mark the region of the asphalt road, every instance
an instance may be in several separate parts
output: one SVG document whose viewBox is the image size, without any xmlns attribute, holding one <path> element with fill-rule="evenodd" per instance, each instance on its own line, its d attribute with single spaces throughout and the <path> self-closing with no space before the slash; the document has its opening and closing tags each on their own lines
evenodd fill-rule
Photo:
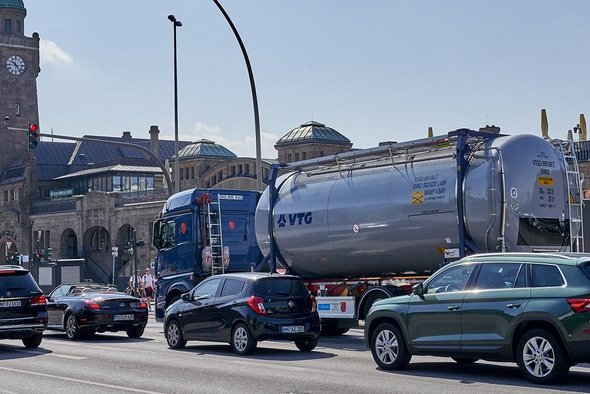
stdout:
<svg viewBox="0 0 590 394">
<path fill-rule="evenodd" d="M 124 392 L 147 393 L 297 393 L 471 393 L 522 393 L 579 392 L 590 393 L 590 365 L 574 366 L 563 384 L 547 387 L 534 386 L 522 378 L 515 364 L 480 362 L 463 368 L 447 358 L 414 357 L 408 369 L 395 373 L 378 370 L 369 352 L 364 348 L 361 329 L 355 329 L 340 337 L 322 338 L 316 350 L 310 353 L 299 352 L 293 344 L 288 342 L 261 342 L 253 355 L 246 357 L 235 356 L 228 344 L 189 342 L 185 350 L 177 351 L 168 349 L 160 324 L 151 319 L 142 339 L 129 340 L 124 333 L 98 334 L 90 339 L 72 342 L 66 339 L 63 333 L 48 331 L 39 349 L 26 350 L 20 341 L 0 340 L 0 393 L 113 393 Z"/>
</svg>

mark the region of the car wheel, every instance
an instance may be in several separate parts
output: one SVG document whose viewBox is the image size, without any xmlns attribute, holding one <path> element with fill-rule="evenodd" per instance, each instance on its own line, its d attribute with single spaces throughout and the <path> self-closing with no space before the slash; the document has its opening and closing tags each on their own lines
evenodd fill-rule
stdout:
<svg viewBox="0 0 590 394">
<path fill-rule="evenodd" d="M 231 345 L 232 349 L 239 355 L 246 355 L 251 353 L 255 350 L 257 343 L 253 338 L 248 328 L 245 324 L 241 323 L 232 330 Z"/>
<path fill-rule="evenodd" d="M 145 326 L 141 326 L 137 327 L 133 327 L 127 330 L 126 331 L 127 334 L 129 338 L 139 338 L 143 335 L 145 328 Z"/>
<path fill-rule="evenodd" d="M 42 340 L 42 334 L 40 333 L 26 338 L 21 339 L 23 343 L 26 348 L 35 348 L 39 346 L 41 344 Z"/>
<path fill-rule="evenodd" d="M 176 320 L 171 320 L 168 324 L 165 331 L 166 335 L 166 339 L 168 344 L 170 348 L 174 349 L 178 349 L 183 348 L 186 344 L 187 340 L 184 340 L 181 328 L 179 324 Z"/>
<path fill-rule="evenodd" d="M 298 349 L 303 352 L 307 352 L 311 351 L 316 348 L 318 342 L 318 338 L 309 337 L 305 337 L 303 338 L 299 338 L 295 339 L 295 344 Z"/>
<path fill-rule="evenodd" d="M 71 313 L 66 316 L 65 323 L 65 329 L 66 337 L 71 340 L 78 339 L 80 338 L 80 333 L 76 317 L 75 318 L 74 314 Z"/>
<path fill-rule="evenodd" d="M 408 350 L 403 337 L 399 330 L 392 323 L 383 323 L 378 326 L 372 335 L 370 344 L 371 352 L 375 361 L 380 368 L 388 370 L 397 370 L 405 368 L 411 359 L 411 355 Z"/>
<path fill-rule="evenodd" d="M 472 364 L 478 361 L 480 359 L 475 358 L 459 357 L 452 357 L 453 360 L 460 365 L 467 365 Z"/>
<path fill-rule="evenodd" d="M 521 339 L 518 346 L 517 363 L 524 376 L 531 381 L 538 384 L 552 384 L 568 372 L 570 367 L 570 363 L 566 356 L 560 341 L 547 331 L 542 329 L 535 329 L 526 333 Z"/>
</svg>

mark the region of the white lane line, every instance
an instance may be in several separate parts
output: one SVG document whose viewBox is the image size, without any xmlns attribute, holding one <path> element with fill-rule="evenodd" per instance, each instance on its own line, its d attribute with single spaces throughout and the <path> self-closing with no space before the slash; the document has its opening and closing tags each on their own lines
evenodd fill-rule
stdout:
<svg viewBox="0 0 590 394">
<path fill-rule="evenodd" d="M 308 368 L 289 366 L 285 366 L 260 362 L 246 361 L 237 360 L 232 362 L 236 363 L 250 366 L 263 367 L 273 369 L 293 371 L 302 372 L 316 372 L 318 371 Z"/>
<path fill-rule="evenodd" d="M 0 367 L 0 370 L 4 370 L 6 371 L 20 373 L 37 376 L 51 378 L 65 381 L 87 385 L 95 386 L 124 391 L 153 394 L 165 394 L 162 393 L 128 387 L 113 385 L 96 382 L 93 382 L 60 376 L 42 373 L 22 370 L 4 367 Z"/>
<path fill-rule="evenodd" d="M 12 351 L 21 353 L 38 355 L 41 356 L 49 356 L 59 358 L 74 360 L 83 360 L 87 359 L 87 357 L 77 356 L 67 355 L 57 354 L 52 352 L 52 353 L 43 352 L 39 351 L 35 351 L 18 349 L 12 349 Z"/>
</svg>

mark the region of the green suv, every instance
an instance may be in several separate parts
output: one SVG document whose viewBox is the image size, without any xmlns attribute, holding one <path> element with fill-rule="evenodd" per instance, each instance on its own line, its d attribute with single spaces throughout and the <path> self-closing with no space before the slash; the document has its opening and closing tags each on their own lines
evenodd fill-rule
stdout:
<svg viewBox="0 0 590 394">
<path fill-rule="evenodd" d="M 571 365 L 590 361 L 590 255 L 577 254 L 519 253 L 474 255 L 444 266 L 424 282 L 413 286 L 412 294 L 378 301 L 372 307 L 365 321 L 365 341 L 379 367 L 390 371 L 406 368 L 412 355 L 430 355 L 451 357 L 460 364 L 469 364 L 481 359 L 497 361 L 515 361 L 526 378 L 538 384 L 551 384 L 567 373 Z"/>
</svg>

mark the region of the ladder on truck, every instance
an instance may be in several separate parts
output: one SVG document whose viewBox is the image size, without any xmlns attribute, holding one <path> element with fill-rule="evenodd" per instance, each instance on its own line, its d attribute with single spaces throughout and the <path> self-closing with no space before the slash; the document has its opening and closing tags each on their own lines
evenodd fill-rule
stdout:
<svg viewBox="0 0 590 394">
<path fill-rule="evenodd" d="M 570 226 L 570 252 L 584 252 L 583 219 L 582 194 L 580 174 L 574 143 L 571 139 L 566 141 L 558 141 L 557 144 L 562 154 L 566 173 L 568 208 L 568 214 Z"/>
<path fill-rule="evenodd" d="M 207 205 L 207 221 L 209 246 L 211 249 L 211 275 L 222 274 L 225 272 L 224 263 L 224 249 L 223 244 L 222 223 L 220 199 L 218 194 L 217 201 L 210 201 Z"/>
</svg>

